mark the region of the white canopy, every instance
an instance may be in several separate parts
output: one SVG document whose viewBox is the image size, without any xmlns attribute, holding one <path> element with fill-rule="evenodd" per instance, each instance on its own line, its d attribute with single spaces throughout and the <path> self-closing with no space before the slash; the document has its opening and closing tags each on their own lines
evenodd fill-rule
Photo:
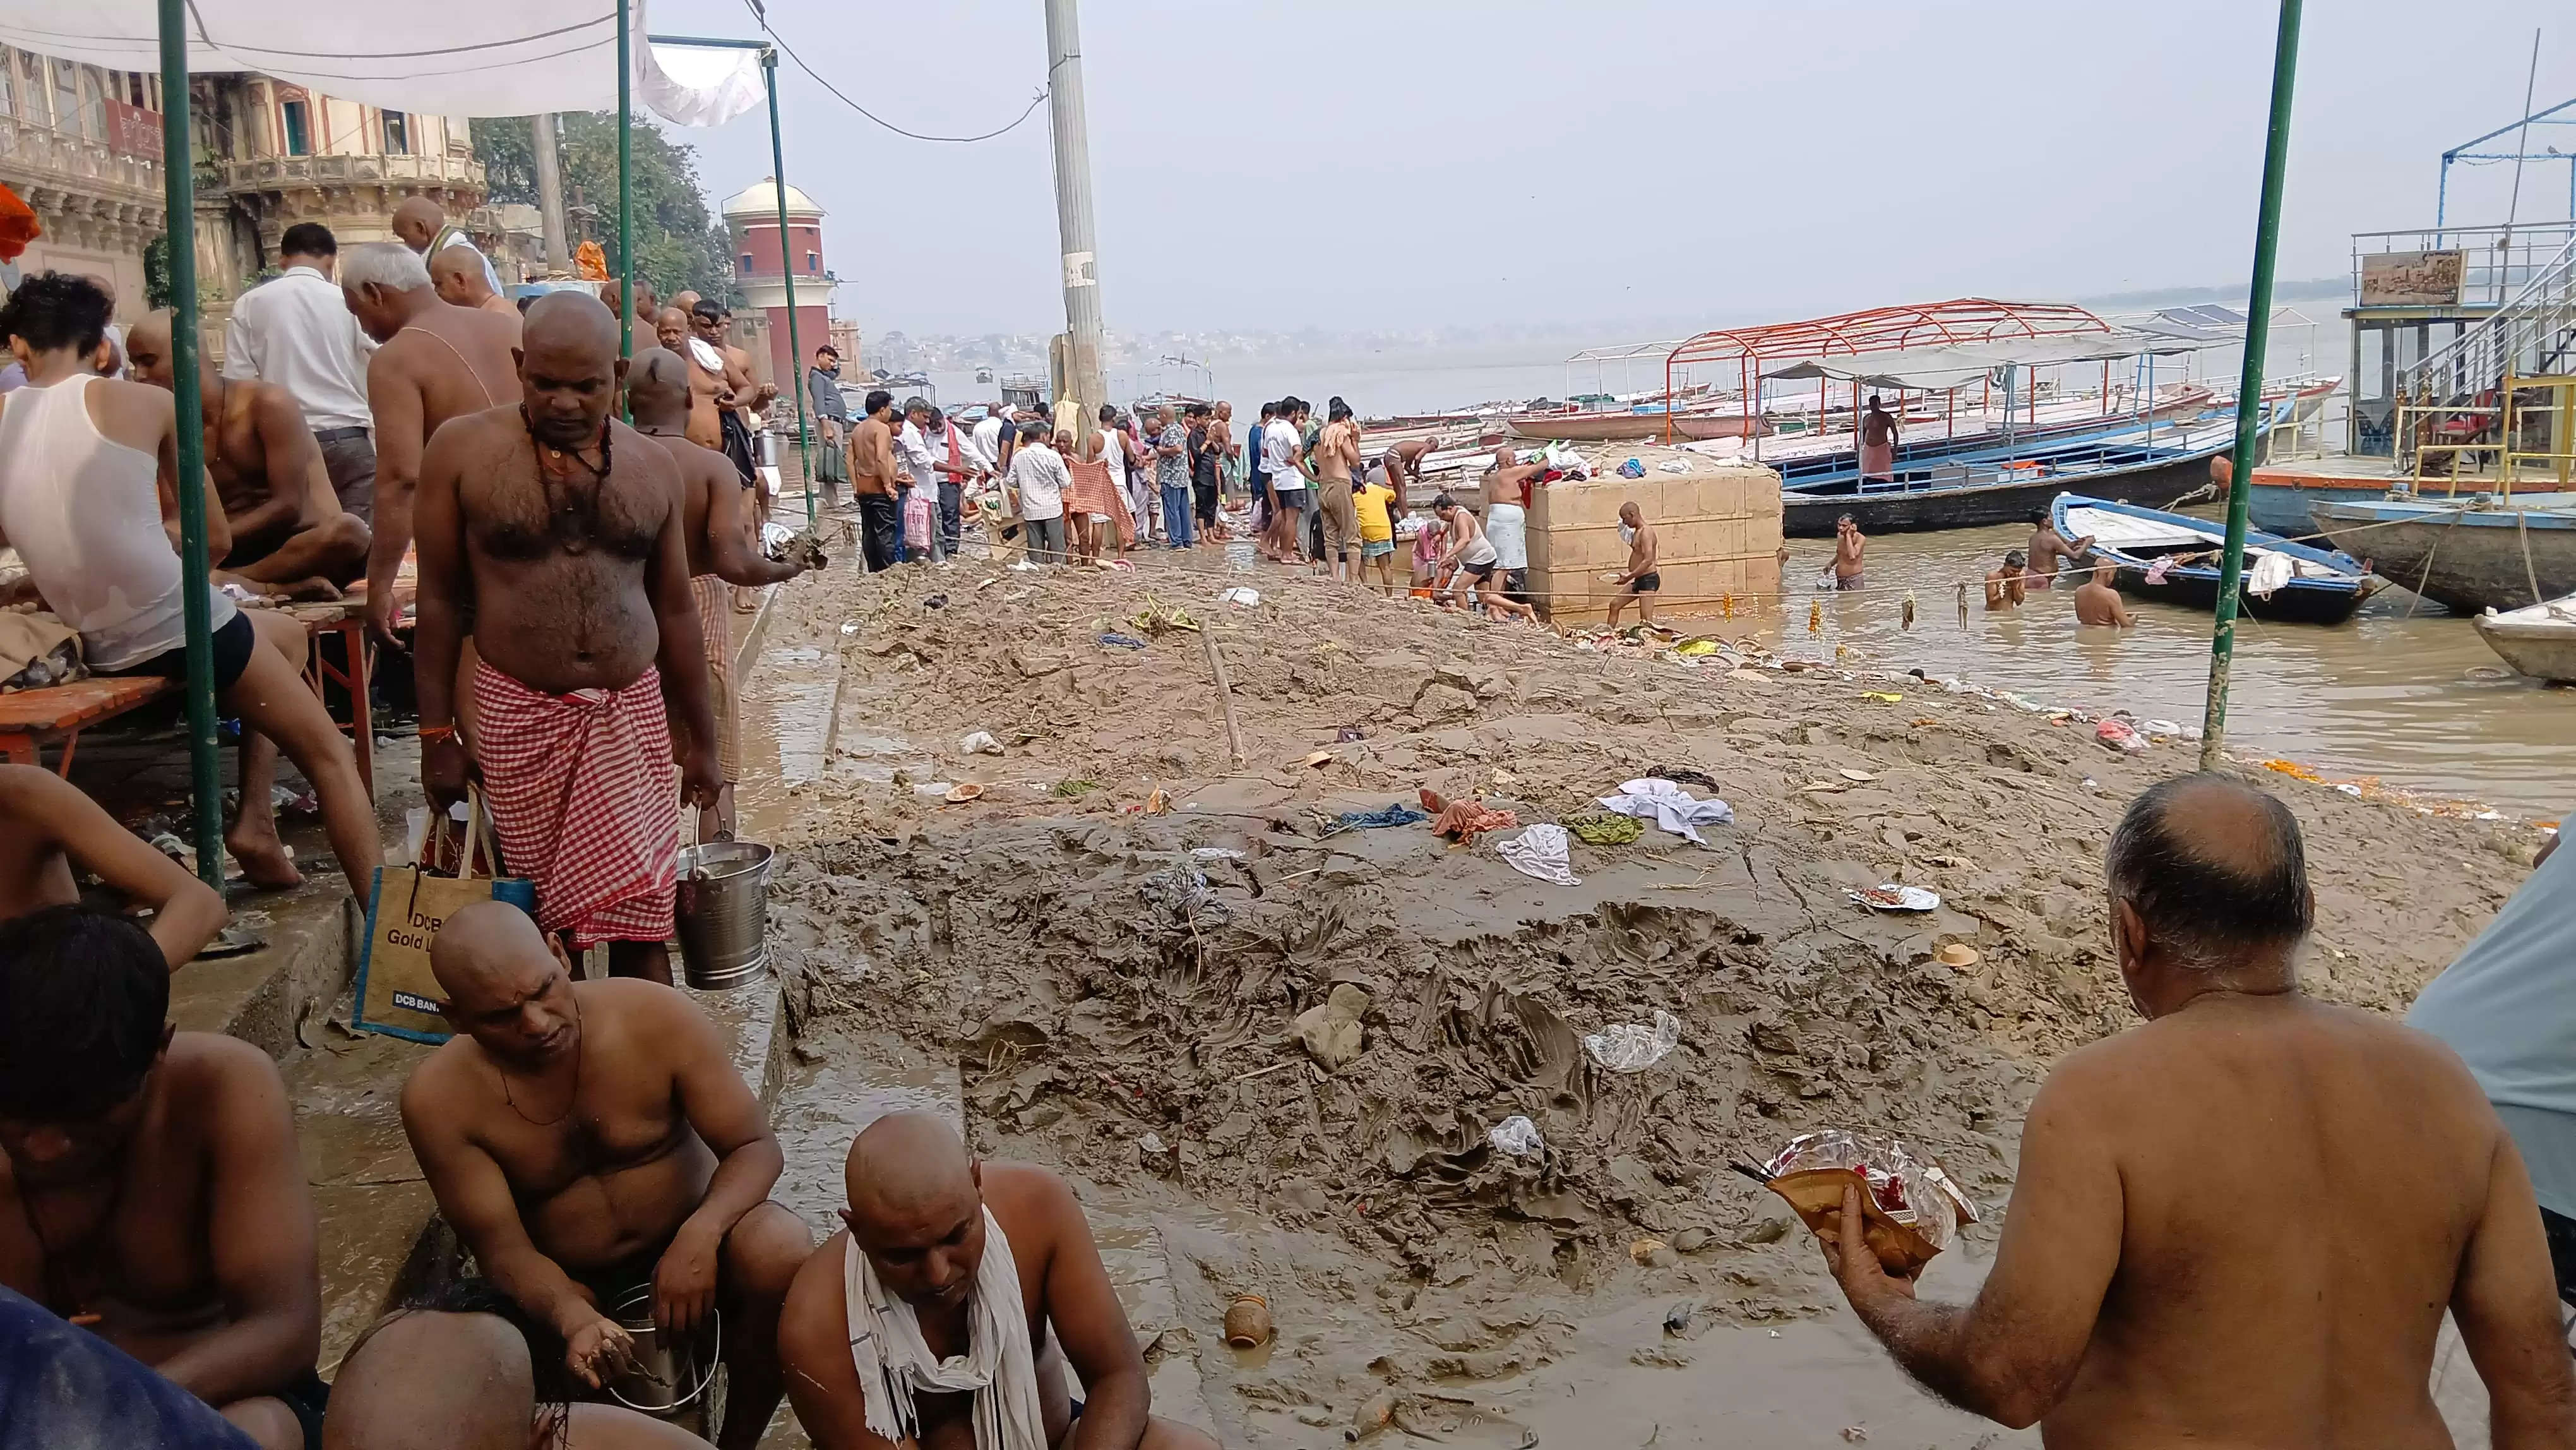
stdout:
<svg viewBox="0 0 2576 1450">
<path fill-rule="evenodd" d="M 2055 335 L 1822 356 L 1768 370 L 1761 376 L 1774 380 L 1823 379 L 1851 381 L 1873 387 L 1938 392 L 1978 381 L 2007 366 L 2031 367 L 2128 359 L 2142 355 L 2187 352 L 2216 344 L 2208 341 L 2137 332 L 2104 332 Z"/>
<path fill-rule="evenodd" d="M 197 73 L 253 71 L 358 103 L 419 114 L 477 117 L 614 109 L 617 95 L 615 6 L 612 0 L 439 0 L 401 5 L 372 0 L 316 5 L 273 0 L 190 0 L 189 65 Z M 153 0 L 0 0 L 0 44 L 113 69 L 158 73 L 158 6 Z M 761 104 L 763 93 L 757 52 L 649 45 L 643 0 L 630 6 L 637 104 L 678 125 L 717 125 Z"/>
</svg>

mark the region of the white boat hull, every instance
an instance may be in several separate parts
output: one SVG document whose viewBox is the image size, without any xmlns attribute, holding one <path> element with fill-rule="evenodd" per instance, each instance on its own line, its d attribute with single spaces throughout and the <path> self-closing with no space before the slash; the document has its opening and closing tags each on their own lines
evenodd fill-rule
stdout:
<svg viewBox="0 0 2576 1450">
<path fill-rule="evenodd" d="M 2502 613 L 2490 612 L 2472 619 L 2479 634 L 2502 659 L 2520 673 L 2537 679 L 2576 683 L 2576 596 Z"/>
</svg>

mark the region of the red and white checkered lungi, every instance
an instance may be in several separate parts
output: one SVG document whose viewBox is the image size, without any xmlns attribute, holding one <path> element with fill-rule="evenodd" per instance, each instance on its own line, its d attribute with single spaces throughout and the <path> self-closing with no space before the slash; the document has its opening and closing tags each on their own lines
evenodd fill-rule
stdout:
<svg viewBox="0 0 2576 1450">
<path fill-rule="evenodd" d="M 735 653 L 730 639 L 731 587 L 713 574 L 693 576 L 692 585 L 709 672 L 711 713 L 716 726 L 720 779 L 727 783 L 739 783 L 739 743 L 735 675 Z"/>
<path fill-rule="evenodd" d="M 476 752 L 486 798 L 507 870 L 534 883 L 540 926 L 549 933 L 568 932 L 576 950 L 604 941 L 666 941 L 673 933 L 679 837 L 677 776 L 657 668 L 649 668 L 626 688 L 555 695 L 539 692 L 478 659 L 472 682 L 480 720 Z"/>
</svg>

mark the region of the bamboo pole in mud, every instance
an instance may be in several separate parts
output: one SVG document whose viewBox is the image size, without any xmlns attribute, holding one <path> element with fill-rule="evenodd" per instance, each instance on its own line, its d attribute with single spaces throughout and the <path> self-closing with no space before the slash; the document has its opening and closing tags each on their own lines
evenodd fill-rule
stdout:
<svg viewBox="0 0 2576 1450">
<path fill-rule="evenodd" d="M 1230 683 L 1211 628 L 1204 626 L 1199 631 L 1219 696 L 1234 769 L 1242 769 L 1248 761 L 1231 695 Z"/>
<path fill-rule="evenodd" d="M 2281 0 L 2268 130 L 2245 334 L 2221 579 L 2214 607 L 2215 619 L 2200 760 L 2201 769 L 2214 769 L 2220 762 L 2250 506 L 2250 488 L 2262 415 L 2265 356 L 2274 285 L 2274 269 L 2303 0 Z"/>
</svg>

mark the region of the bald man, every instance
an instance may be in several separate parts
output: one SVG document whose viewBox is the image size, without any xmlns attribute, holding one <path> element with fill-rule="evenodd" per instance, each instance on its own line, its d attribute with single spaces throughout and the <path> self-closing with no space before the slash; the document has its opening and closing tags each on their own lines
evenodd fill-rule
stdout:
<svg viewBox="0 0 2576 1450">
<path fill-rule="evenodd" d="M 2109 919 L 2120 975 L 2145 1023 L 2071 1054 L 2051 1072 L 2028 1111 L 2014 1192 L 1989 1275 L 1969 1305 L 1929 1304 L 1864 1247 L 1856 1192 L 1825 1239 L 1828 1264 L 1861 1320 L 1920 1383 L 1958 1406 L 2016 1427 L 2039 1423 L 2050 1446 L 2451 1446 L 2427 1386 L 2446 1308 L 2488 1393 L 2491 1443 L 2498 1448 L 2576 1445 L 2576 1392 L 2539 1211 L 2522 1162 L 2477 1083 L 2442 1043 L 2378 1013 L 2327 1005 L 2300 992 L 2295 957 L 2315 915 L 2297 822 L 2285 804 L 2231 775 L 2195 774 L 2162 781 L 2133 801 L 2108 844 Z"/>
<path fill-rule="evenodd" d="M 683 1429 L 618 1405 L 568 1402 L 542 1389 L 560 1376 L 539 1373 L 513 1303 L 486 1280 L 466 1278 L 418 1294 L 368 1328 L 340 1361 L 321 1450 L 705 1450 L 706 1442 Z"/>
<path fill-rule="evenodd" d="M 490 273 L 481 254 L 468 245 L 450 245 L 432 254 L 426 262 L 438 297 L 451 305 L 507 315 L 515 325 L 520 315 L 515 304 L 489 284 Z"/>
<path fill-rule="evenodd" d="M 367 366 L 367 390 L 376 433 L 377 466 L 373 536 L 367 570 L 369 626 L 381 641 L 395 643 L 395 580 L 414 541 L 414 508 L 426 443 L 449 419 L 514 401 L 515 352 L 520 340 L 519 320 L 448 304 L 437 296 L 425 265 L 411 251 L 394 243 L 370 243 L 343 251 L 338 267 L 345 304 L 379 346 Z"/>
<path fill-rule="evenodd" d="M 857 1136 L 846 1160 L 844 1225 L 797 1272 L 777 1334 L 797 1419 L 818 1450 L 975 1450 L 979 1446 L 1055 1446 L 1083 1450 L 1212 1450 L 1216 1442 L 1196 1430 L 1152 1417 L 1144 1362 L 1073 1191 L 1058 1175 L 1036 1166 L 975 1160 L 943 1118 L 919 1112 L 882 1116 Z M 1071 1400 L 1065 1373 L 1068 1363 L 1084 1388 L 1086 1401 Z"/>
<path fill-rule="evenodd" d="M 200 391 L 207 468 L 231 529 L 232 548 L 218 567 L 261 592 L 328 600 L 364 574 L 372 535 L 366 523 L 341 507 L 320 448 L 294 397 L 283 388 L 257 379 L 226 379 L 214 365 L 202 363 Z M 134 325 L 127 339 L 127 355 L 139 380 L 175 392 L 169 312 L 156 310 Z"/>
<path fill-rule="evenodd" d="M 730 1389 L 719 1447 L 753 1450 L 781 1396 L 776 1337 L 780 1305 L 812 1243 L 804 1223 L 767 1197 L 784 1163 L 759 1101 L 732 1066 L 726 1039 L 686 995 L 650 981 L 574 981 L 562 945 L 510 905 L 484 901 L 449 916 L 430 949 L 453 1037 L 416 1068 L 400 1097 L 405 1132 L 443 1215 L 473 1252 L 477 1264 L 521 1309 L 572 1375 L 595 1390 L 633 1363 L 633 1338 L 614 1321 L 621 1303 L 648 1296 L 657 1328 L 676 1337 L 696 1334 L 716 1310 Z"/>
<path fill-rule="evenodd" d="M 733 405 L 737 386 L 722 351 L 700 331 L 700 319 L 676 307 L 664 308 L 655 318 L 656 341 L 685 360 L 690 375 L 690 398 L 685 437 L 702 448 L 721 453 L 723 441 L 722 410 Z M 703 324 L 712 331 L 712 315 Z"/>
<path fill-rule="evenodd" d="M 474 253 L 484 273 L 487 287 L 496 294 L 501 288 L 500 278 L 466 232 L 450 223 L 442 206 L 429 196 L 413 196 L 398 204 L 390 218 L 390 229 L 399 241 L 427 264 L 440 253 L 452 247 L 462 247 Z"/>
<path fill-rule="evenodd" d="M 653 337 L 662 306 L 650 282 L 638 277 L 635 281 L 636 305 L 631 314 L 631 329 L 638 346 Z M 621 283 L 611 280 L 601 285 L 600 299 L 614 313 L 619 311 L 621 300 Z"/>
<path fill-rule="evenodd" d="M 721 785 L 713 808 L 700 812 L 698 840 L 730 835 L 735 825 L 733 798 L 739 770 L 732 648 L 723 583 L 752 589 L 796 577 L 805 568 L 801 563 L 770 560 L 754 543 L 754 525 L 731 461 L 686 439 L 685 430 L 691 392 L 688 366 L 677 354 L 657 346 L 636 355 L 628 375 L 628 402 L 635 428 L 667 452 L 680 476 L 686 514 L 685 532 L 694 594 L 710 675 Z"/>
<path fill-rule="evenodd" d="M 615 318 L 594 297 L 563 291 L 539 298 L 528 312 L 517 399 L 449 422 L 431 442 L 421 469 L 417 662 L 424 787 L 441 808 L 462 799 L 470 770 L 481 782 L 510 872 L 535 883 L 539 919 L 575 953 L 606 942 L 613 973 L 670 981 L 667 951 L 677 879 L 678 827 L 666 693 L 688 735 L 681 790 L 701 808 L 714 804 L 720 785 L 706 661 L 691 587 L 681 482 L 666 452 L 611 416 L 626 371 Z M 475 707 L 471 758 L 457 731 L 457 678 L 468 619 L 479 651 L 467 687 Z M 450 309 L 479 323 L 489 315 Z"/>
</svg>

